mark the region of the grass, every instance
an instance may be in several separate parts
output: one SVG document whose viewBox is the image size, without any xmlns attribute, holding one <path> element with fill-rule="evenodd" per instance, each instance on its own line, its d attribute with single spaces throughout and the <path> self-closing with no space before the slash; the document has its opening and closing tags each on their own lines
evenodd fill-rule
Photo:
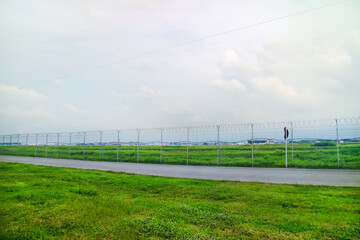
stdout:
<svg viewBox="0 0 360 240">
<path fill-rule="evenodd" d="M 138 150 L 137 146 L 120 146 L 118 152 L 116 146 L 102 146 L 104 154 L 100 155 L 100 146 L 85 146 L 85 155 L 83 146 L 64 146 L 42 146 L 0 146 L 0 154 L 9 155 L 32 156 L 71 159 L 111 161 L 116 161 L 119 153 L 119 161 L 130 162 L 137 162 Z M 294 146 L 294 163 L 292 166 L 292 158 L 291 145 L 288 146 L 288 166 L 300 168 L 337 168 L 338 166 L 336 145 L 328 144 L 296 143 Z M 266 145 L 254 145 L 254 167 L 285 167 L 285 148 L 284 144 L 268 144 Z M 251 145 L 225 145 L 220 146 L 221 166 L 240 166 L 247 167 L 252 166 L 252 154 Z M 217 146 L 189 146 L 189 158 L 188 163 L 191 165 L 206 165 L 210 166 L 218 164 L 218 157 Z M 360 143 L 342 143 L 339 148 L 340 158 L 340 168 L 360 169 Z M 162 151 L 162 163 L 169 164 L 186 164 L 187 154 L 187 146 L 163 146 Z M 160 163 L 160 155 L 161 151 L 160 146 L 139 146 L 139 162 L 146 163 Z"/>
<path fill-rule="evenodd" d="M 13 163 L 0 163 L 0 239 L 360 239 L 359 224 L 360 189 L 353 187 L 337 187 L 275 184 L 185 179 L 147 176 L 92 170 L 83 170 L 30 165 Z"/>
</svg>

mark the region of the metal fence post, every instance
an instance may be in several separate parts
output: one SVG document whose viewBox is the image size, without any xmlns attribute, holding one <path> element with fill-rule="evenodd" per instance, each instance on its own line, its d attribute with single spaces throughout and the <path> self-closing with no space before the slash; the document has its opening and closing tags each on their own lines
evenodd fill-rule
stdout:
<svg viewBox="0 0 360 240">
<path fill-rule="evenodd" d="M 218 161 L 217 165 L 220 166 L 221 166 L 221 160 L 220 145 L 220 125 L 215 126 L 217 127 L 217 161 Z"/>
<path fill-rule="evenodd" d="M 137 129 L 138 134 L 137 141 L 137 163 L 139 163 L 139 147 L 140 133 L 140 129 Z"/>
<path fill-rule="evenodd" d="M 288 140 L 287 131 L 288 131 L 286 127 L 285 128 L 285 151 L 286 163 L 286 167 L 287 169 L 288 161 L 288 153 L 287 144 Z"/>
<path fill-rule="evenodd" d="M 252 151 L 252 168 L 254 165 L 254 137 L 253 124 L 251 124 L 251 130 L 252 138 L 251 136 Z"/>
<path fill-rule="evenodd" d="M 10 153 L 13 153 L 12 152 L 12 135 L 10 135 L 10 148 L 8 149 L 11 149 Z M 11 154 L 11 155 L 12 155 L 13 154 Z"/>
<path fill-rule="evenodd" d="M 16 135 L 18 136 L 17 147 L 17 157 L 19 155 L 19 151 L 20 139 L 20 134 Z"/>
<path fill-rule="evenodd" d="M 187 131 L 187 160 L 186 165 L 188 165 L 189 159 L 189 137 L 190 129 L 188 126 Z"/>
<path fill-rule="evenodd" d="M 163 129 L 160 129 L 160 163 L 162 163 L 162 162 L 163 158 L 162 160 L 163 154 Z"/>
<path fill-rule="evenodd" d="M 294 167 L 294 142 L 293 139 L 294 141 L 293 134 L 293 124 L 294 123 L 290 122 L 291 126 L 291 135 L 292 149 L 292 167 Z"/>
<path fill-rule="evenodd" d="M 336 131 L 337 145 L 337 154 L 338 168 L 340 168 L 340 163 L 339 158 L 340 160 L 339 155 L 339 143 L 338 128 L 338 121 L 339 120 L 335 119 L 336 123 Z"/>
<path fill-rule="evenodd" d="M 28 140 L 29 134 L 27 134 L 26 137 L 26 149 L 25 150 L 27 151 L 25 151 L 27 155 Z"/>
<path fill-rule="evenodd" d="M 72 133 L 69 133 L 69 159 L 71 159 L 71 152 L 72 138 Z"/>
<path fill-rule="evenodd" d="M 5 137 L 3 134 L 2 139 L 3 141 L 2 142 L 1 153 L 3 154 L 5 142 Z"/>
<path fill-rule="evenodd" d="M 57 160 L 59 157 L 59 139 L 60 133 L 57 133 Z"/>
<path fill-rule="evenodd" d="M 35 153 L 35 157 L 37 157 L 38 143 L 38 134 L 34 134 L 36 135 L 36 146 Z"/>
<path fill-rule="evenodd" d="M 83 161 L 85 158 L 85 150 L 86 136 L 86 132 L 83 132 Z"/>
<path fill-rule="evenodd" d="M 119 152 L 120 138 L 120 130 L 117 130 L 117 163 L 119 160 Z"/>
<path fill-rule="evenodd" d="M 103 157 L 102 150 L 102 139 L 103 131 L 99 131 L 100 135 L 100 151 L 99 160 L 102 160 L 102 155 Z"/>
<path fill-rule="evenodd" d="M 45 159 L 47 156 L 48 142 L 48 134 L 46 134 L 46 139 L 45 152 Z"/>
<path fill-rule="evenodd" d="M 3 135 L 3 140 L 2 153 L 4 153 L 4 148 L 5 150 L 4 146 L 5 148 L 5 135 Z"/>
</svg>

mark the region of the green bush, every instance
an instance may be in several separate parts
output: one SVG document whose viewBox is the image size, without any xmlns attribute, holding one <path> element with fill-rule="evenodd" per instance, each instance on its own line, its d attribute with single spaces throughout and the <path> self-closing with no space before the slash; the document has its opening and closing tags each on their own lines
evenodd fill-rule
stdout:
<svg viewBox="0 0 360 240">
<path fill-rule="evenodd" d="M 336 143 L 332 142 L 317 142 L 319 143 L 315 143 L 314 146 L 336 146 Z"/>
</svg>

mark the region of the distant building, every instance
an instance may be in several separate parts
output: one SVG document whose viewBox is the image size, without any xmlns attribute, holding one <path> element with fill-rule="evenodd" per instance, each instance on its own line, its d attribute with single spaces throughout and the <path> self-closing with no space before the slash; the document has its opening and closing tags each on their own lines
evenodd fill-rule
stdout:
<svg viewBox="0 0 360 240">
<path fill-rule="evenodd" d="M 274 140 L 272 139 L 255 139 L 251 140 L 252 139 L 248 140 L 247 139 L 247 144 L 252 144 L 252 140 L 254 144 L 274 144 Z"/>
</svg>

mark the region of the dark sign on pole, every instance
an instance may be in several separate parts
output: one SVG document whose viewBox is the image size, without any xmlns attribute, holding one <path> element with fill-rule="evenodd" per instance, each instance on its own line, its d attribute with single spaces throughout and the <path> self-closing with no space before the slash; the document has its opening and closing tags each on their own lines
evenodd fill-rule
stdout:
<svg viewBox="0 0 360 240">
<path fill-rule="evenodd" d="M 284 128 L 284 139 L 288 139 L 289 134 L 289 130 L 285 127 Z"/>
</svg>

